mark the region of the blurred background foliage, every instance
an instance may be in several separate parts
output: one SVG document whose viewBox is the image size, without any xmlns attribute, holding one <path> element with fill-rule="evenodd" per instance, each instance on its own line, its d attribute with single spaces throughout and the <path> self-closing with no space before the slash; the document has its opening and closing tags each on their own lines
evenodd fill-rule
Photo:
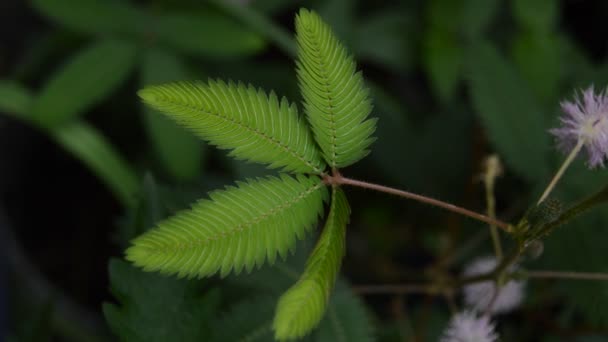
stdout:
<svg viewBox="0 0 608 342">
<path fill-rule="evenodd" d="M 316 10 L 329 22 L 357 59 L 375 99 L 374 115 L 380 118 L 372 155 L 345 172 L 351 176 L 416 191 L 484 212 L 483 188 L 480 182 L 481 163 L 488 154 L 498 153 L 506 167 L 496 189 L 499 218 L 515 222 L 544 186 L 563 157 L 554 150 L 547 130 L 558 123 L 559 101 L 583 86 L 605 87 L 608 81 L 606 46 L 608 4 L 604 1 L 550 0 L 382 0 L 255 0 L 249 1 L 5 0 L 0 3 L 0 248 L 7 271 L 0 282 L 0 335 L 11 341 L 202 341 L 271 340 L 270 323 L 278 294 L 293 282 L 311 241 L 304 241 L 295 255 L 279 265 L 228 279 L 182 280 L 144 273 L 119 260 L 130 239 L 211 190 L 244 178 L 269 174 L 264 168 L 231 160 L 140 103 L 135 92 L 144 85 L 179 80 L 216 78 L 242 80 L 300 101 L 294 69 L 293 15 L 300 6 Z M 451 314 L 444 299 L 417 295 L 357 295 L 359 284 L 407 283 L 427 279 L 440 267 L 456 272 L 472 257 L 491 253 L 489 235 L 483 225 L 415 203 L 349 188 L 353 209 L 342 279 L 323 322 L 310 341 L 435 341 Z M 608 284 L 599 282 L 535 280 L 529 284 L 524 307 L 497 320 L 504 341 L 605 341 L 608 337 Z M 528 268 L 608 272 L 605 244 L 608 239 L 608 211 L 602 207 L 556 231 L 545 242 L 543 256 L 525 263 Z M 590 193 L 608 180 L 605 170 L 588 171 L 579 160 L 558 188 L 557 196 L 567 204 Z"/>
</svg>

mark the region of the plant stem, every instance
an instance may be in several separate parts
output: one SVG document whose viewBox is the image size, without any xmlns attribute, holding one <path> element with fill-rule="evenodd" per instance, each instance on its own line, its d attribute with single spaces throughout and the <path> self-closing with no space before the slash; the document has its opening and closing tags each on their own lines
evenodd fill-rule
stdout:
<svg viewBox="0 0 608 342">
<path fill-rule="evenodd" d="M 496 203 L 494 191 L 495 180 L 501 172 L 500 161 L 496 155 L 493 155 L 486 159 L 486 168 L 483 180 L 486 192 L 487 215 L 492 219 L 496 219 Z M 500 261 L 503 257 L 503 252 L 499 234 L 498 233 L 496 225 L 490 223 L 490 231 L 496 258 Z"/>
<path fill-rule="evenodd" d="M 563 175 L 568 167 L 581 150 L 584 144 L 584 140 L 580 139 L 577 144 L 572 150 L 562 165 L 549 184 L 540 198 L 537 203 L 538 204 L 542 203 L 548 196 L 551 192 L 559 180 Z"/>
<path fill-rule="evenodd" d="M 523 274 L 529 278 L 542 278 L 565 279 L 572 279 L 591 280 L 608 281 L 608 273 L 579 272 L 561 271 L 527 271 Z"/>
<path fill-rule="evenodd" d="M 504 222 L 464 208 L 445 202 L 433 198 L 381 185 L 366 182 L 347 178 L 338 174 L 333 176 L 324 178 L 328 184 L 350 185 L 396 195 L 401 197 L 415 200 L 423 203 L 442 208 L 446 210 L 454 212 L 499 227 L 507 232 L 511 232 L 511 226 Z"/>
</svg>

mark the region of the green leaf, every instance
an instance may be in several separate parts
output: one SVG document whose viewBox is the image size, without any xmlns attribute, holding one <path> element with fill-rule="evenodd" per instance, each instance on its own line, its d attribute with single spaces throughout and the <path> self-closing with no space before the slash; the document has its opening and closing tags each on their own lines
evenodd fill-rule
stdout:
<svg viewBox="0 0 608 342">
<path fill-rule="evenodd" d="M 32 101 L 33 97 L 29 90 L 17 83 L 9 80 L 0 80 L 0 112 L 4 112 L 10 115 L 13 115 L 17 117 L 27 117 Z"/>
<path fill-rule="evenodd" d="M 136 173 L 131 169 L 129 164 L 125 161 L 107 140 L 94 128 L 83 122 L 76 121 L 50 130 L 50 134 L 56 142 L 90 168 L 93 173 L 105 183 L 124 206 L 131 206 L 134 202 L 134 197 L 139 187 L 139 182 Z"/>
<path fill-rule="evenodd" d="M 273 324 L 277 340 L 285 340 L 299 338 L 309 333 L 322 319 L 333 287 L 337 278 L 345 248 L 345 242 L 346 226 L 351 212 L 346 198 L 341 189 L 334 187 L 332 193 L 332 199 L 331 208 L 323 231 L 316 245 L 307 262 L 304 272 L 298 281 L 279 299 Z"/>
<path fill-rule="evenodd" d="M 201 165 L 203 154 L 203 147 L 198 139 L 190 132 L 185 130 L 160 112 L 147 108 L 144 116 L 146 129 L 159 159 L 166 170 L 178 181 L 191 181 L 198 177 L 201 171 Z M 178 57 L 168 51 L 158 50 L 149 50 L 145 56 L 142 73 L 142 84 L 150 85 L 186 79 L 188 75 L 186 68 Z"/>
<path fill-rule="evenodd" d="M 135 46 L 126 42 L 114 40 L 105 40 L 94 43 L 81 51 L 53 75 L 44 87 L 32 105 L 32 119 L 46 127 L 51 127 L 73 118 L 89 109 L 104 99 L 122 83 L 126 80 L 135 62 Z"/>
<path fill-rule="evenodd" d="M 130 33 L 139 31 L 144 29 L 145 21 L 142 13 L 136 9 L 128 5 L 128 1 L 104 0 L 81 0 L 77 1 L 67 0 L 33 0 L 29 2 L 36 10 L 59 24 L 77 32 L 89 34 Z M 106 58 L 111 57 L 109 54 Z"/>
<path fill-rule="evenodd" d="M 181 276 L 200 277 L 211 275 L 219 271 L 223 277 L 233 270 L 238 274 L 244 268 L 249 272 L 256 266 L 261 266 L 267 258 L 270 264 L 274 263 L 277 253 L 284 258 L 289 250 L 293 249 L 297 238 L 302 239 L 304 235 L 316 222 L 323 209 L 323 202 L 327 195 L 323 182 L 317 177 L 307 177 L 300 175 L 296 179 L 281 174 L 281 178 L 269 177 L 255 181 L 237 183 L 238 187 L 230 187 L 223 190 L 210 193 L 210 200 L 202 200 L 193 205 L 192 209 L 183 211 L 172 217 L 159 223 L 157 227 L 135 239 L 132 246 L 126 252 L 128 259 L 147 271 L 154 271 Z"/>
<path fill-rule="evenodd" d="M 219 58 L 248 55 L 261 51 L 265 46 L 265 42 L 261 36 L 251 31 L 234 21 L 220 14 L 209 11 L 196 11 L 192 13 L 159 13 L 154 19 L 155 23 L 154 34 L 159 41 L 179 51 L 196 56 L 206 56 Z"/>
<path fill-rule="evenodd" d="M 120 306 L 105 302 L 103 306 L 104 314 L 112 331 L 123 341 L 138 342 L 193 341 L 204 341 L 209 339 L 212 328 L 209 323 L 219 310 L 219 291 L 210 291 L 203 294 L 201 290 L 200 282 L 174 279 L 143 272 L 122 261 L 110 260 L 110 280 L 113 294 L 120 301 Z"/>
<path fill-rule="evenodd" d="M 539 107 L 531 93 L 516 71 L 499 53 L 490 43 L 480 43 L 469 51 L 468 62 L 469 84 L 473 102 L 476 111 L 487 131 L 487 135 L 507 164 L 530 181 L 540 181 L 548 174 L 547 157 L 549 150 L 549 137 L 546 132 L 548 128 L 546 117 Z"/>
<path fill-rule="evenodd" d="M 371 101 L 361 73 L 356 71 L 355 62 L 331 31 L 330 27 L 315 13 L 302 8 L 296 18 L 296 38 L 298 45 L 297 73 L 308 119 L 312 126 L 315 138 L 323 153 L 324 158 L 333 169 L 351 165 L 364 157 L 369 153 L 368 149 L 375 139 L 371 136 L 375 130 L 376 119 L 367 119 L 372 109 Z"/>
<path fill-rule="evenodd" d="M 166 114 L 184 126 L 194 131 L 197 135 L 222 149 L 233 149 L 230 155 L 238 159 L 270 164 L 270 168 L 282 168 L 287 171 L 321 174 L 324 168 L 319 152 L 306 125 L 298 115 L 296 105 L 290 104 L 284 97 L 280 102 L 273 92 L 269 95 L 250 85 L 227 83 L 209 80 L 209 84 L 183 82 L 145 88 L 139 92 L 140 97 L 148 104 Z"/>
<path fill-rule="evenodd" d="M 374 330 L 368 313 L 363 303 L 360 298 L 356 296 L 346 283 L 339 282 L 332 296 L 328 305 L 327 313 L 317 328 L 315 335 L 316 342 L 369 342 L 373 341 Z"/>
</svg>

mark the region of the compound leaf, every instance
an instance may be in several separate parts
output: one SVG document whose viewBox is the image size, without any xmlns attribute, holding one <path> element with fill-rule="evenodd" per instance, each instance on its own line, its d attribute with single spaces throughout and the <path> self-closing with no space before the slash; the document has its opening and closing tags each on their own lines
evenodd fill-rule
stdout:
<svg viewBox="0 0 608 342">
<path fill-rule="evenodd" d="M 147 87 L 139 92 L 140 97 L 148 104 L 166 114 L 199 136 L 222 149 L 233 149 L 230 154 L 234 158 L 269 164 L 270 168 L 282 168 L 287 171 L 321 174 L 324 167 L 320 154 L 307 127 L 298 115 L 296 106 L 290 103 L 283 97 L 279 103 L 278 97 L 272 92 L 268 95 L 250 85 L 228 83 L 210 80 L 208 84 L 183 82 Z"/>
<path fill-rule="evenodd" d="M 128 42 L 116 40 L 105 40 L 95 43 L 81 51 L 74 57 L 50 79 L 32 105 L 31 114 L 34 120 L 46 127 L 53 127 L 70 119 L 82 113 L 93 105 L 102 100 L 126 79 L 134 65 L 136 54 L 136 49 L 134 45 Z"/>
<path fill-rule="evenodd" d="M 126 251 L 127 259 L 146 270 L 181 276 L 200 277 L 211 275 L 219 271 L 223 277 L 233 270 L 238 273 L 244 268 L 250 272 L 254 266 L 261 266 L 267 258 L 270 264 L 274 263 L 277 253 L 284 258 L 289 250 L 293 250 L 297 238 L 301 239 L 304 235 L 316 222 L 323 209 L 323 202 L 327 195 L 326 188 L 320 178 L 300 175 L 296 178 L 281 174 L 280 178 L 274 177 L 237 183 L 238 187 L 229 187 L 224 190 L 210 193 L 210 200 L 202 200 L 193 205 L 192 209 L 183 211 L 170 218 L 159 223 L 157 227 L 135 239 L 132 246 Z"/>
<path fill-rule="evenodd" d="M 308 261 L 304 272 L 298 281 L 279 299 L 273 324 L 276 339 L 281 340 L 296 339 L 308 334 L 320 321 L 323 317 L 331 292 L 336 280 L 345 248 L 345 232 L 350 212 L 346 197 L 340 188 L 333 188 L 331 209 L 324 229 Z"/>
<path fill-rule="evenodd" d="M 324 158 L 333 169 L 350 165 L 366 156 L 369 152 L 369 148 L 374 139 L 371 135 L 375 131 L 376 119 L 368 119 L 372 106 L 368 90 L 364 85 L 362 74 L 357 72 L 354 60 L 334 35 L 328 25 L 314 12 L 302 8 L 296 18 L 296 39 L 298 47 L 297 73 L 307 116 L 313 130 L 315 138 L 322 151 Z"/>
</svg>

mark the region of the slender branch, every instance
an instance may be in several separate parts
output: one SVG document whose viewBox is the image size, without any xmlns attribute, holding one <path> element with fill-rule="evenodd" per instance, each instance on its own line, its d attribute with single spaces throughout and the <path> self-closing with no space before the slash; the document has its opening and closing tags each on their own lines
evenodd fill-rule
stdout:
<svg viewBox="0 0 608 342">
<path fill-rule="evenodd" d="M 365 182 L 344 177 L 339 174 L 332 176 L 324 177 L 327 184 L 349 185 L 374 190 L 414 200 L 460 214 L 499 227 L 507 232 L 511 232 L 511 226 L 504 222 L 461 207 L 429 197 L 381 185 Z"/>
<path fill-rule="evenodd" d="M 523 274 L 529 278 L 542 278 L 565 279 L 593 280 L 608 281 L 608 273 L 579 272 L 561 271 L 545 271 L 540 270 L 536 271 L 527 271 Z"/>
</svg>

